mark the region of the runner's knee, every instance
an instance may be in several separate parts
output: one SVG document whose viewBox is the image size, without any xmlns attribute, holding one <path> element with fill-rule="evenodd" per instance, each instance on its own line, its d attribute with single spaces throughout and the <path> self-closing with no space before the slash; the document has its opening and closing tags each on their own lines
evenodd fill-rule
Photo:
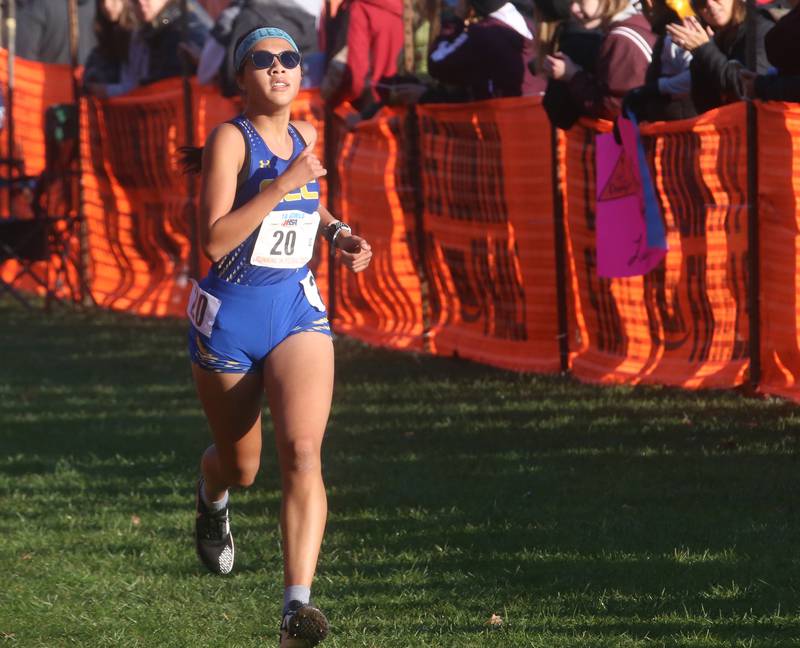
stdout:
<svg viewBox="0 0 800 648">
<path fill-rule="evenodd" d="M 286 442 L 283 446 L 282 459 L 283 469 L 293 474 L 317 472 L 321 469 L 320 446 L 318 442 L 310 438 L 299 438 Z"/>
<path fill-rule="evenodd" d="M 252 486 L 258 473 L 259 465 L 259 460 L 242 460 L 240 459 L 223 468 L 225 477 L 230 486 L 235 486 L 245 488 Z"/>
</svg>

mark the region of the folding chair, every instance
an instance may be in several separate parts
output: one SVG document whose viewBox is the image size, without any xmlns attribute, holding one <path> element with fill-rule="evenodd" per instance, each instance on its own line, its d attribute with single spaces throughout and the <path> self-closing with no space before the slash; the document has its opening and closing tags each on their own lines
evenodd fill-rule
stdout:
<svg viewBox="0 0 800 648">
<path fill-rule="evenodd" d="M 18 204 L 9 218 L 0 218 L 0 264 L 10 260 L 16 261 L 20 267 L 10 281 L 0 280 L 0 294 L 8 293 L 26 306 L 31 306 L 21 291 L 13 286 L 26 276 L 35 285 L 44 289 L 46 309 L 53 300 L 59 300 L 57 291 L 64 285 L 68 285 L 75 299 L 75 288 L 69 285 L 69 271 L 72 242 L 77 239 L 78 227 L 79 174 L 75 168 L 78 152 L 77 110 L 75 104 L 58 104 L 48 108 L 45 114 L 45 145 L 46 163 L 44 171 L 33 183 L 28 213 L 20 217 Z M 30 177 L 19 176 L 8 182 L 30 183 Z"/>
<path fill-rule="evenodd" d="M 0 264 L 12 259 L 19 264 L 19 268 L 11 280 L 6 282 L 0 275 L 0 292 L 8 293 L 24 306 L 30 309 L 30 304 L 21 291 L 13 287 L 24 276 L 28 276 L 37 284 L 45 288 L 48 300 L 51 295 L 51 290 L 47 272 L 42 276 L 42 272 L 33 265 L 39 262 L 49 261 L 50 253 L 49 234 L 48 230 L 49 224 L 47 219 L 22 219 L 13 217 L 0 219 Z"/>
</svg>

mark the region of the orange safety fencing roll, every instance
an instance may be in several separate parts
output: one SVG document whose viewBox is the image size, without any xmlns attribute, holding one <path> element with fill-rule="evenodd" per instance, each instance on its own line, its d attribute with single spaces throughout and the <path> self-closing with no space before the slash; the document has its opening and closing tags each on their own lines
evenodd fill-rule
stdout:
<svg viewBox="0 0 800 648">
<path fill-rule="evenodd" d="M 426 256 L 430 281 L 430 341 L 433 352 L 440 355 L 453 355 L 521 371 L 555 372 L 560 368 L 559 356 L 553 208 L 551 174 L 550 125 L 538 98 L 515 98 L 467 104 L 432 105 L 419 107 L 423 173 L 424 217 Z"/>
<path fill-rule="evenodd" d="M 747 265 L 748 261 L 745 104 L 736 104 L 706 114 L 697 119 L 642 127 L 643 140 L 655 181 L 655 187 L 667 228 L 668 252 L 664 263 L 643 277 L 604 279 L 596 275 L 594 127 L 576 126 L 567 135 L 567 223 L 573 296 L 570 341 L 575 375 L 581 379 L 604 382 L 657 383 L 689 387 L 731 387 L 744 382 L 748 365 Z"/>
<path fill-rule="evenodd" d="M 762 370 L 760 389 L 765 392 L 781 395 L 800 400 L 800 272 L 798 265 L 800 257 L 800 106 L 775 103 L 758 104 L 759 221 L 760 251 L 761 356 Z"/>
<path fill-rule="evenodd" d="M 413 254 L 415 235 L 411 180 L 406 176 L 407 140 L 404 136 L 405 116 L 403 111 L 383 110 L 376 118 L 359 124 L 354 130 L 348 131 L 340 124 L 342 134 L 338 159 L 338 171 L 340 186 L 339 213 L 334 214 L 352 226 L 354 232 L 369 242 L 374 254 L 370 269 L 358 275 L 342 268 L 338 272 L 335 328 L 339 332 L 351 335 L 371 344 L 401 349 L 421 350 L 423 334 L 422 294 L 417 262 Z"/>
</svg>

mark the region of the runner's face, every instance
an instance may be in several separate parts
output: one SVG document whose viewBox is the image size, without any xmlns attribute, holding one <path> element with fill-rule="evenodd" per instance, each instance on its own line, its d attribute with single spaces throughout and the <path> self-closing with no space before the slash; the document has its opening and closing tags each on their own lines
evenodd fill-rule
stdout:
<svg viewBox="0 0 800 648">
<path fill-rule="evenodd" d="M 301 79 L 301 66 L 299 65 L 291 69 L 284 67 L 279 58 L 275 58 L 271 67 L 264 69 L 257 69 L 253 64 L 251 57 L 253 52 L 261 50 L 277 54 L 292 49 L 291 45 L 282 38 L 269 38 L 258 42 L 246 56 L 243 71 L 243 83 L 249 99 L 262 98 L 275 106 L 287 106 L 293 101 L 299 91 Z"/>
<path fill-rule="evenodd" d="M 601 23 L 601 19 L 598 15 L 600 10 L 600 0 L 576 0 L 569 6 L 573 17 L 588 29 L 593 29 L 599 27 Z"/>
</svg>

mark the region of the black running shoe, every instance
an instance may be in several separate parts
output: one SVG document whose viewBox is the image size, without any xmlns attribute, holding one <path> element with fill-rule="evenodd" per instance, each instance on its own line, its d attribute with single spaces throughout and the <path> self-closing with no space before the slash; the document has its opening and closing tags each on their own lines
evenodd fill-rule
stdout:
<svg viewBox="0 0 800 648">
<path fill-rule="evenodd" d="M 311 603 L 305 604 L 295 600 L 290 602 L 287 610 L 284 614 L 280 632 L 280 648 L 312 648 L 324 640 L 328 633 L 329 625 L 325 615 Z"/>
<path fill-rule="evenodd" d="M 218 512 L 210 512 L 201 495 L 203 480 L 202 477 L 198 482 L 196 497 L 196 510 L 195 537 L 197 554 L 201 561 L 211 572 L 222 575 L 231 573 L 234 562 L 234 544 L 229 521 L 229 507 L 227 506 Z"/>
</svg>

